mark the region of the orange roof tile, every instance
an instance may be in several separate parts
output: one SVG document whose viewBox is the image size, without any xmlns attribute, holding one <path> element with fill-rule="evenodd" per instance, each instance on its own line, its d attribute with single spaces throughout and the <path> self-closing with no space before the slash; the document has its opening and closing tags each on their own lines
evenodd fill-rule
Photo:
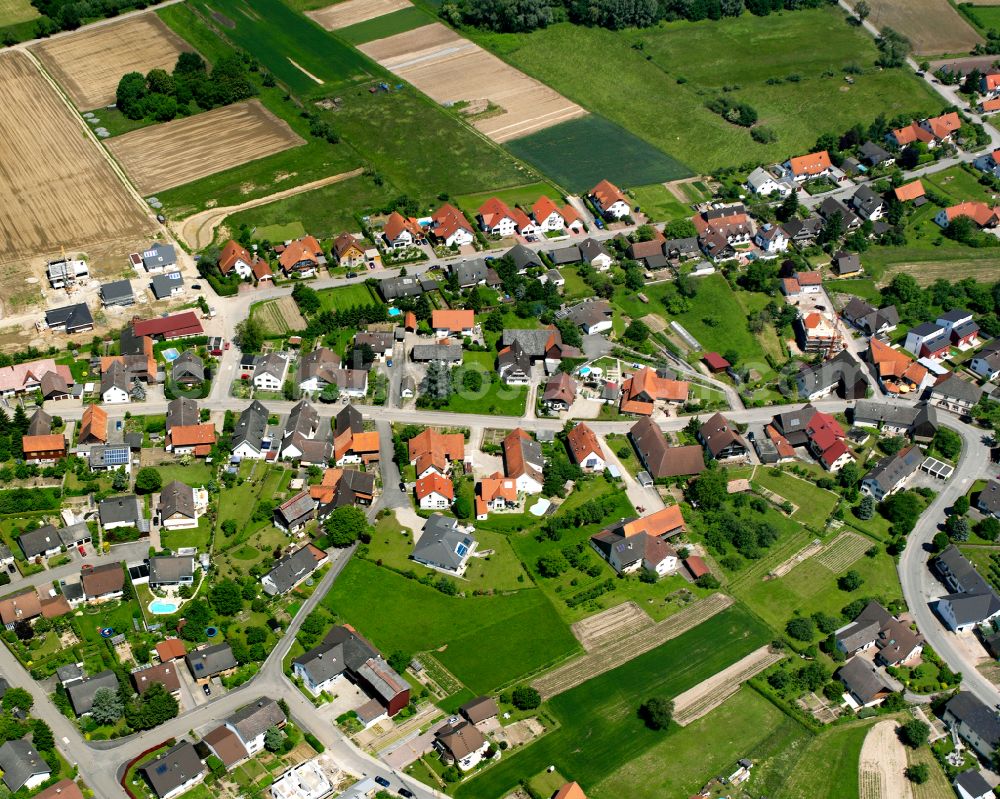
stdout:
<svg viewBox="0 0 1000 799">
<path fill-rule="evenodd" d="M 393 211 L 390 215 L 384 227 L 383 231 L 386 237 L 390 241 L 395 241 L 404 231 L 408 231 L 413 237 L 418 239 L 423 237 L 423 232 L 419 224 L 416 219 L 403 217 L 399 212 Z"/>
<path fill-rule="evenodd" d="M 566 437 L 571 452 L 577 463 L 582 463 L 590 453 L 595 453 L 603 459 L 604 455 L 596 435 L 592 429 L 584 423 L 580 422 L 570 430 Z"/>
<path fill-rule="evenodd" d="M 982 110 L 985 112 L 991 112 L 995 111 L 1000 110 L 1000 98 L 993 98 L 995 99 L 986 100 L 981 103 Z"/>
<path fill-rule="evenodd" d="M 628 201 L 620 189 L 609 181 L 605 179 L 601 181 L 591 190 L 590 194 L 597 199 L 602 208 L 606 209 L 618 201 L 620 201 L 628 205 Z"/>
<path fill-rule="evenodd" d="M 417 474 L 422 473 L 429 466 L 434 466 L 441 471 L 446 470 L 448 461 L 462 461 L 464 457 L 464 437 L 461 433 L 443 434 L 433 428 L 428 428 L 408 441 L 409 458 L 411 462 L 416 462 Z"/>
<path fill-rule="evenodd" d="M 832 163 L 828 152 L 824 150 L 806 155 L 790 158 L 790 166 L 793 174 L 810 176 L 819 174 L 832 168 Z"/>
<path fill-rule="evenodd" d="M 819 272 L 813 271 L 796 272 L 795 278 L 800 286 L 813 285 L 822 285 L 822 278 Z"/>
<path fill-rule="evenodd" d="M 442 239 L 447 239 L 459 230 L 465 230 L 471 235 L 473 231 L 464 214 L 452 205 L 445 203 L 432 215 L 434 235 Z"/>
<path fill-rule="evenodd" d="M 961 120 L 956 112 L 950 112 L 939 116 L 926 119 L 927 125 L 938 139 L 945 139 L 961 127 Z"/>
<path fill-rule="evenodd" d="M 411 311 L 407 311 L 404 317 L 404 325 L 405 329 L 411 331 L 415 331 L 417 327 L 417 319 L 414 312 Z"/>
<path fill-rule="evenodd" d="M 450 501 L 454 499 L 454 490 L 452 482 L 434 471 L 425 477 L 417 480 L 415 486 L 415 494 L 418 500 L 422 500 L 425 497 L 436 492 Z"/>
<path fill-rule="evenodd" d="M 925 195 L 925 191 L 921 181 L 918 179 L 904 185 L 896 188 L 894 192 L 896 199 L 902 202 L 913 200 Z"/>
<path fill-rule="evenodd" d="M 558 208 L 554 202 L 546 195 L 542 195 L 533 205 L 531 210 L 531 214 L 536 223 L 540 224 L 547 219 L 553 212 L 560 213 Z"/>
<path fill-rule="evenodd" d="M 671 505 L 650 515 L 636 519 L 623 525 L 622 532 L 626 538 L 643 533 L 656 537 L 685 527 L 684 519 L 679 505 Z"/>
<path fill-rule="evenodd" d="M 32 453 L 41 452 L 64 451 L 66 446 L 65 437 L 61 434 L 49 434 L 45 435 L 26 435 L 22 436 L 22 450 L 27 457 Z"/>
<path fill-rule="evenodd" d="M 80 440 L 86 440 L 92 438 L 102 442 L 107 442 L 108 413 L 99 406 L 92 404 L 84 410 L 81 421 L 81 426 L 78 438 Z"/>
<path fill-rule="evenodd" d="M 237 261 L 241 260 L 248 265 L 252 265 L 254 259 L 247 250 L 234 240 L 230 239 L 221 252 L 218 263 L 219 269 L 223 275 L 228 275 L 233 269 Z"/>
<path fill-rule="evenodd" d="M 562 786 L 551 799 L 588 799 L 584 793 L 583 790 L 577 782 L 570 782 Z"/>
<path fill-rule="evenodd" d="M 484 225 L 488 228 L 492 228 L 496 226 L 505 218 L 514 219 L 512 211 L 508 205 L 496 197 L 487 200 L 478 210 L 478 215 L 482 218 Z"/>
<path fill-rule="evenodd" d="M 170 638 L 157 643 L 155 648 L 161 662 L 167 662 L 174 659 L 182 657 L 186 654 L 186 645 L 181 639 L 175 638 Z"/>
<path fill-rule="evenodd" d="M 310 234 L 288 244 L 279 257 L 279 263 L 284 271 L 288 271 L 298 263 L 304 261 L 310 261 L 318 264 L 318 256 L 322 254 L 322 249 L 317 240 Z"/>
<path fill-rule="evenodd" d="M 475 313 L 471 310 L 445 310 L 432 310 L 432 316 L 431 325 L 434 330 L 446 329 L 453 333 L 460 333 L 464 330 L 473 328 L 475 324 Z"/>
<path fill-rule="evenodd" d="M 178 447 L 202 445 L 214 445 L 217 439 L 215 427 L 210 423 L 191 425 L 173 426 L 169 434 L 172 447 Z"/>
<path fill-rule="evenodd" d="M 997 210 L 988 206 L 984 203 L 977 201 L 966 201 L 949 207 L 945 209 L 946 218 L 949 222 L 960 216 L 968 217 L 981 227 L 986 227 L 996 222 L 997 214 Z"/>
</svg>

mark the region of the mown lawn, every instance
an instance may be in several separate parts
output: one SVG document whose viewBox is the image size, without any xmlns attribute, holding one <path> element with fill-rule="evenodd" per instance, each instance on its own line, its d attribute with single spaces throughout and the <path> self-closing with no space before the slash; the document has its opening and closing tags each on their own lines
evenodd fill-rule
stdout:
<svg viewBox="0 0 1000 799">
<path fill-rule="evenodd" d="M 364 560 L 354 559 L 345 569 L 323 602 L 328 608 L 353 625 L 383 651 L 430 651 L 467 686 L 478 693 L 490 692 L 580 650 L 576 640 L 558 616 L 543 591 L 528 589 L 503 596 L 475 597 L 452 597 Z"/>
<path fill-rule="evenodd" d="M 181 530 L 170 530 L 162 529 L 161 534 L 161 543 L 164 548 L 172 550 L 188 547 L 195 547 L 201 552 L 207 552 L 212 536 L 212 526 L 207 516 L 202 516 L 199 520 L 198 526 L 194 528 Z"/>
<path fill-rule="evenodd" d="M 855 799 L 859 796 L 858 785 L 858 770 L 859 758 L 864 739 L 875 720 L 868 723 L 830 729 L 812 739 L 796 766 L 788 772 L 781 796 L 790 799 Z"/>
<path fill-rule="evenodd" d="M 461 382 L 457 382 L 458 388 L 449 398 L 448 404 L 440 409 L 445 411 L 467 413 L 478 413 L 508 416 L 524 416 L 529 389 L 525 386 L 510 386 L 502 382 L 497 375 L 494 367 L 495 355 L 491 352 L 479 352 L 465 351 L 462 370 L 467 369 L 477 371 L 482 375 L 483 381 L 480 390 L 473 391 L 463 388 Z M 456 380 L 460 381 L 462 372 L 458 371 Z"/>
<path fill-rule="evenodd" d="M 798 507 L 791 517 L 818 532 L 822 532 L 829 517 L 838 503 L 840 497 L 832 492 L 818 487 L 813 483 L 789 473 L 769 468 L 761 467 L 756 470 L 753 481 L 768 490 L 778 494 Z"/>
<path fill-rule="evenodd" d="M 329 289 L 324 289 L 319 292 L 323 310 L 344 310 L 354 307 L 365 306 L 382 303 L 366 284 L 360 283 Z"/>
<path fill-rule="evenodd" d="M 706 716 L 666 736 L 641 756 L 624 765 L 599 783 L 587 794 L 595 799 L 618 799 L 624 795 L 638 799 L 655 799 L 693 795 L 714 775 L 732 773 L 738 759 L 745 757 L 754 760 L 751 785 L 758 786 L 774 755 L 781 751 L 805 745 L 812 736 L 803 726 L 787 717 L 772 704 L 750 688 L 744 686 L 740 691 Z M 672 767 L 665 769 L 659 766 L 669 761 Z"/>
<path fill-rule="evenodd" d="M 646 186 L 633 187 L 630 191 L 641 210 L 648 218 L 654 221 L 673 221 L 690 217 L 693 212 L 689 205 L 682 203 L 660 183 Z"/>
<path fill-rule="evenodd" d="M 358 45 L 415 29 L 435 21 L 426 11 L 416 6 L 411 6 L 339 29 L 336 34 L 353 45 Z"/>
<path fill-rule="evenodd" d="M 758 17 L 745 13 L 740 18 L 697 22 L 678 21 L 643 30 L 614 31 L 562 23 L 528 34 L 472 34 L 477 41 L 588 109 L 601 114 L 703 174 L 721 166 L 785 160 L 790 153 L 807 153 L 821 133 L 845 130 L 855 123 L 869 123 L 878 115 L 923 114 L 939 110 L 944 104 L 908 70 L 876 70 L 874 64 L 877 52 L 870 34 L 847 24 L 843 10 L 825 7 Z M 728 98 L 753 105 L 761 122 L 777 133 L 777 141 L 767 145 L 754 142 L 748 129 L 732 125 L 705 107 L 705 101 L 720 94 L 724 85 L 740 87 L 725 94 Z M 614 79 L 594 67 L 594 53 L 615 53 Z M 854 64 L 864 69 L 849 86 L 843 79 L 843 67 Z M 779 84 L 767 85 L 772 78 L 782 79 Z M 783 79 L 797 75 L 798 82 Z"/>
<path fill-rule="evenodd" d="M 175 480 L 182 482 L 195 487 L 202 487 L 212 480 L 215 474 L 215 468 L 213 464 L 206 464 L 203 460 L 195 459 L 188 464 L 174 463 L 167 463 L 155 467 L 160 474 L 164 486 Z"/>
<path fill-rule="evenodd" d="M 560 728 L 512 755 L 459 788 L 455 795 L 463 799 L 498 799 L 514 788 L 521 778 L 535 775 L 551 765 L 589 791 L 614 772 L 680 733 L 675 726 L 665 733 L 650 731 L 637 716 L 638 706 L 650 696 L 673 697 L 729 665 L 768 641 L 773 633 L 744 609 L 736 605 L 663 645 L 552 699 L 546 706 L 561 724 Z"/>
</svg>

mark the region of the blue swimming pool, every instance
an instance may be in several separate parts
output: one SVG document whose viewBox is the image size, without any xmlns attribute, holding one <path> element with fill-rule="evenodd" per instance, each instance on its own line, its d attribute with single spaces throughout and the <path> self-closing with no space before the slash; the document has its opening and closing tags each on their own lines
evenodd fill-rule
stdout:
<svg viewBox="0 0 1000 799">
<path fill-rule="evenodd" d="M 398 316 L 402 313 L 399 308 L 391 307 L 388 310 L 388 314 L 392 317 Z"/>
<path fill-rule="evenodd" d="M 179 602 L 172 600 L 155 599 L 150 603 L 149 608 L 150 612 L 156 615 L 168 615 L 176 612 L 180 604 Z"/>
<path fill-rule="evenodd" d="M 172 362 L 178 358 L 180 354 L 176 348 L 168 348 L 163 350 L 162 354 L 164 358 L 167 362 Z"/>
</svg>

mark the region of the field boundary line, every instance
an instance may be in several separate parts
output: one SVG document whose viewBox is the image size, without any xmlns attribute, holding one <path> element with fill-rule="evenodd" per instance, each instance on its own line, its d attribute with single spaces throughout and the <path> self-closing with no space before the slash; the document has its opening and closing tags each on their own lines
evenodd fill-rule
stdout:
<svg viewBox="0 0 1000 799">
<path fill-rule="evenodd" d="M 590 679 L 620 666 L 701 624 L 734 604 L 735 600 L 726 594 L 716 593 L 694 603 L 656 625 L 638 630 L 622 638 L 608 642 L 588 653 L 573 659 L 533 680 L 532 684 L 545 700 L 571 689 Z"/>
<path fill-rule="evenodd" d="M 722 670 L 675 697 L 674 719 L 680 726 L 684 726 L 706 715 L 739 691 L 744 683 L 785 657 L 784 653 L 771 651 L 770 645 L 764 645 Z"/>
</svg>

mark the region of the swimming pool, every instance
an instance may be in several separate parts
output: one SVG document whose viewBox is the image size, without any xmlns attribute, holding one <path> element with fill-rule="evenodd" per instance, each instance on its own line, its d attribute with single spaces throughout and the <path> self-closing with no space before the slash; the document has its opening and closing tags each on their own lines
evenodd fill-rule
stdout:
<svg viewBox="0 0 1000 799">
<path fill-rule="evenodd" d="M 402 313 L 400 309 L 393 307 L 388 308 L 388 315 L 392 317 L 398 316 Z"/>
<path fill-rule="evenodd" d="M 172 362 L 178 358 L 180 354 L 176 348 L 170 348 L 163 350 L 162 355 L 167 362 Z"/>
<path fill-rule="evenodd" d="M 173 600 L 155 599 L 149 604 L 148 608 L 150 612 L 156 615 L 167 615 L 175 613 L 181 603 Z"/>
<path fill-rule="evenodd" d="M 583 366 L 578 371 L 580 376 L 585 376 L 589 375 L 591 371 L 591 367 Z"/>
</svg>

